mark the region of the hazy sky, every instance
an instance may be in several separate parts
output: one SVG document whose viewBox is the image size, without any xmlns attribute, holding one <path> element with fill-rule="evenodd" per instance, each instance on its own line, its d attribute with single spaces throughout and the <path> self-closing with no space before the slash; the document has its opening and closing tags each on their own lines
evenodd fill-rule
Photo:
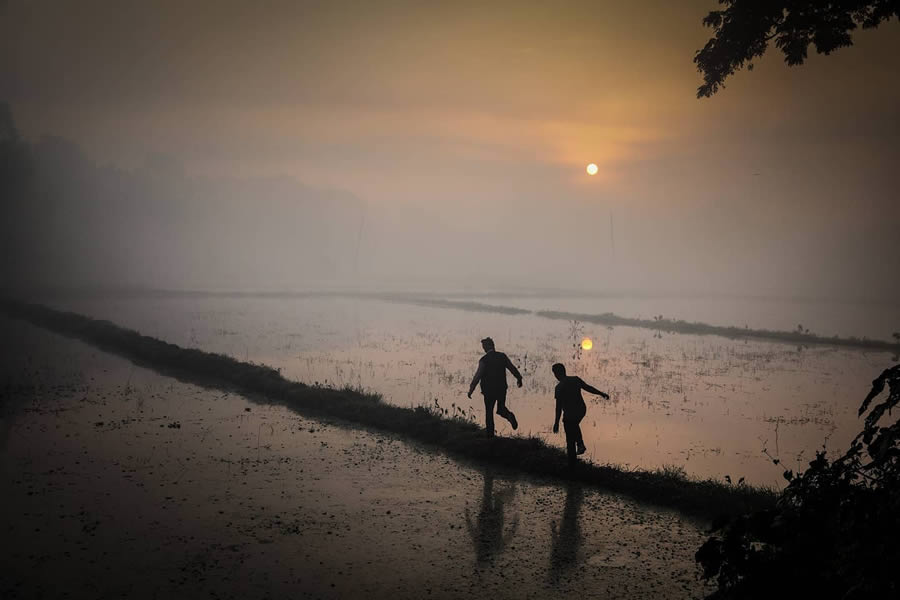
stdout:
<svg viewBox="0 0 900 600">
<path fill-rule="evenodd" d="M 855 46 L 789 70 L 773 47 L 753 72 L 740 72 L 713 99 L 695 99 L 700 79 L 691 59 L 710 35 L 700 21 L 716 2 L 301 2 L 147 1 L 71 2 L 11 0 L 0 11 L 0 97 L 10 101 L 23 134 L 32 139 L 50 133 L 73 139 L 97 160 L 135 167 L 157 151 L 178 159 L 189 173 L 232 176 L 289 175 L 309 185 L 351 191 L 368 206 L 359 276 L 370 281 L 515 285 L 881 298 L 900 300 L 900 206 L 897 183 L 900 149 L 900 24 L 895 20 L 874 31 L 857 32 Z M 590 161 L 599 164 L 600 174 L 589 178 L 583 169 Z M 616 257 L 609 239 L 612 214 Z"/>
</svg>

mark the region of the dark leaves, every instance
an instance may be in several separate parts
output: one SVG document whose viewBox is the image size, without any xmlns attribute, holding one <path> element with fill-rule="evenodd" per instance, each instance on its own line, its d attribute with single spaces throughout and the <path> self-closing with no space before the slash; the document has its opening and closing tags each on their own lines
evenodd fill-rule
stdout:
<svg viewBox="0 0 900 600">
<path fill-rule="evenodd" d="M 719 588 L 715 598 L 797 597 L 842 598 L 894 597 L 896 591 L 893 574 L 900 557 L 900 520 L 896 517 L 900 508 L 900 423 L 883 424 L 882 419 L 900 399 L 900 369 L 900 364 L 883 372 L 875 381 L 860 410 L 861 415 L 880 397 L 880 402 L 871 407 L 862 432 L 854 439 L 846 453 L 831 462 L 824 452 L 818 452 L 805 471 L 796 475 L 789 469 L 782 474 L 789 483 L 779 498 L 775 509 L 757 512 L 718 523 L 713 536 L 697 552 L 696 558 L 703 568 L 704 577 L 716 580 Z"/>
<path fill-rule="evenodd" d="M 695 560 L 701 564 L 703 568 L 703 578 L 710 579 L 718 575 L 722 564 L 722 542 L 715 538 L 710 538 L 699 548 L 695 554 Z"/>
<path fill-rule="evenodd" d="M 714 30 L 714 35 L 695 56 L 694 61 L 704 80 L 697 93 L 698 97 L 709 97 L 724 86 L 724 81 L 738 70 L 764 54 L 771 39 L 783 53 L 787 64 L 791 66 L 803 64 L 807 58 L 809 45 L 814 45 L 818 53 L 827 55 L 840 48 L 852 45 L 852 34 L 858 27 L 872 28 L 894 17 L 900 18 L 900 0 L 835 0 L 828 2 L 817 0 L 719 0 L 725 9 L 710 12 L 701 22 Z"/>
<path fill-rule="evenodd" d="M 859 409 L 858 414 L 860 417 L 867 409 L 872 400 L 883 392 L 886 383 L 888 379 L 900 372 L 900 364 L 893 367 L 882 372 L 872 383 L 872 389 L 867 395 Z"/>
</svg>

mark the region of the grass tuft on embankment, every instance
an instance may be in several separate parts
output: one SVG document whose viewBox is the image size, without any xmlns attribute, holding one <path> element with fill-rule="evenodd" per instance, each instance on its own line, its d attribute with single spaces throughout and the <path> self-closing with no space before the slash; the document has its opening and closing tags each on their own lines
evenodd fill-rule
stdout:
<svg viewBox="0 0 900 600">
<path fill-rule="evenodd" d="M 692 479 L 677 467 L 653 471 L 627 470 L 611 465 L 583 463 L 575 470 L 567 469 L 565 452 L 533 437 L 486 438 L 481 427 L 463 419 L 442 417 L 427 407 L 405 408 L 384 403 L 379 395 L 350 389 L 334 389 L 288 380 L 270 366 L 240 361 L 228 356 L 175 345 L 110 323 L 40 305 L 0 299 L 0 308 L 8 315 L 122 356 L 164 374 L 202 385 L 232 389 L 252 397 L 263 396 L 265 402 L 284 405 L 307 416 L 339 419 L 413 440 L 479 464 L 495 465 L 542 477 L 579 481 L 608 491 L 627 495 L 641 502 L 679 510 L 690 515 L 708 519 L 760 509 L 774 505 L 775 495 L 772 490 L 745 485 L 733 486 L 719 481 Z"/>
</svg>

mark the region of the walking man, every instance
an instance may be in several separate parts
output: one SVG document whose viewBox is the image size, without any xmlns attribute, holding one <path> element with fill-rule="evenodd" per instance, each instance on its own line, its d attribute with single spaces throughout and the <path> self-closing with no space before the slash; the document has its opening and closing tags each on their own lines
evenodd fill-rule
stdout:
<svg viewBox="0 0 900 600">
<path fill-rule="evenodd" d="M 495 404 L 497 414 L 509 421 L 514 431 L 518 426 L 515 415 L 506 408 L 506 397 L 507 391 L 506 370 L 510 371 L 516 379 L 518 387 L 522 388 L 522 377 L 519 371 L 511 362 L 506 354 L 496 351 L 493 340 L 489 337 L 480 341 L 486 354 L 479 360 L 478 367 L 472 381 L 467 395 L 471 399 L 473 391 L 479 383 L 483 394 L 486 414 L 486 429 L 488 437 L 494 437 L 494 420 L 493 413 Z"/>
<path fill-rule="evenodd" d="M 583 454 L 586 450 L 581 431 L 580 424 L 586 413 L 586 406 L 582 396 L 581 389 L 609 400 L 609 395 L 589 385 L 577 376 L 567 376 L 565 366 L 559 362 L 552 366 L 552 371 L 559 382 L 555 389 L 555 395 L 556 405 L 553 432 L 558 434 L 560 417 L 562 416 L 566 439 L 568 461 L 570 466 L 574 466 L 577 462 L 576 455 Z"/>
</svg>

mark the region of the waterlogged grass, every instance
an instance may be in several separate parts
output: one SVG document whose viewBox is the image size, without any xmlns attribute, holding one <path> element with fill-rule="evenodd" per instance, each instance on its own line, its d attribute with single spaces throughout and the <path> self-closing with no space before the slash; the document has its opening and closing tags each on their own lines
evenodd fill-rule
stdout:
<svg viewBox="0 0 900 600">
<path fill-rule="evenodd" d="M 486 438 L 483 430 L 469 418 L 444 418 L 442 409 L 431 407 L 404 408 L 384 403 L 379 395 L 349 388 L 335 389 L 285 379 L 279 371 L 265 365 L 240 361 L 228 356 L 182 347 L 120 327 L 108 321 L 92 319 L 75 313 L 54 310 L 40 305 L 2 299 L 0 308 L 10 316 L 89 343 L 103 350 L 115 353 L 166 375 L 203 385 L 233 389 L 263 402 L 284 405 L 302 414 L 315 417 L 335 418 L 398 435 L 477 463 L 497 465 L 544 477 L 579 481 L 659 506 L 677 509 L 687 514 L 710 519 L 723 515 L 733 515 L 774 505 L 774 490 L 746 485 L 731 485 L 713 479 L 702 480 L 690 478 L 681 468 L 671 467 L 653 471 L 625 469 L 619 466 L 582 463 L 575 469 L 567 469 L 565 452 L 534 437 Z"/>
</svg>

